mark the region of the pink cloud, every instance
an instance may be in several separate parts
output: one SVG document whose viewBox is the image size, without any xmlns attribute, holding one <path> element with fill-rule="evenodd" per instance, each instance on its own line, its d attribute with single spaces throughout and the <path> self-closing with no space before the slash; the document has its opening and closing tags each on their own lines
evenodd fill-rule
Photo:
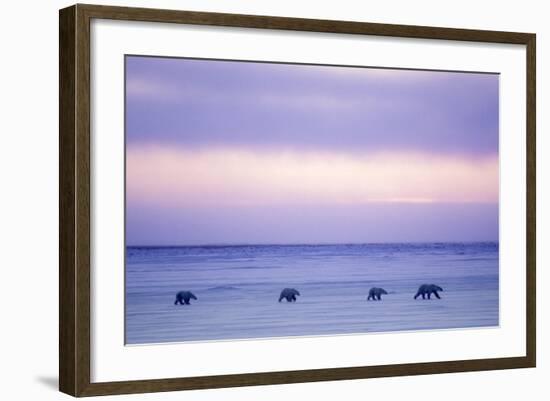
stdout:
<svg viewBox="0 0 550 401">
<path fill-rule="evenodd" d="M 456 156 L 444 156 L 415 152 L 387 152 L 368 155 L 324 152 L 249 151 L 236 148 L 221 148 L 197 151 L 192 151 L 160 146 L 130 146 L 127 151 L 127 198 L 129 202 L 140 204 L 150 204 L 158 206 L 232 205 L 315 204 L 422 203 L 497 203 L 499 193 L 499 174 L 498 157 L 494 156 L 471 158 Z"/>
</svg>

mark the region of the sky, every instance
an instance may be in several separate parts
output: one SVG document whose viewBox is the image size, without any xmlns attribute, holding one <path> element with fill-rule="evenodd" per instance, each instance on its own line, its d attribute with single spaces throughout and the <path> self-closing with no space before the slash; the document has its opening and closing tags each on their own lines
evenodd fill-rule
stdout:
<svg viewBox="0 0 550 401">
<path fill-rule="evenodd" d="M 126 56 L 126 245 L 171 245 L 287 243 L 340 243 L 454 241 L 498 241 L 499 170 L 498 166 L 499 76 L 492 74 L 210 60 Z"/>
</svg>

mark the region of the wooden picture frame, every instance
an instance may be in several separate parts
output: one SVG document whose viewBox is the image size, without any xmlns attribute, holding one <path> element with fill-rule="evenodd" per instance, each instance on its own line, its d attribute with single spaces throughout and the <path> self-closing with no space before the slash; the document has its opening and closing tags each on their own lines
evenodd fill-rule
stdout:
<svg viewBox="0 0 550 401">
<path fill-rule="evenodd" d="M 59 175 L 60 184 L 59 201 L 60 230 L 59 303 L 59 391 L 75 396 L 93 396 L 98 395 L 166 391 L 352 379 L 534 367 L 536 362 L 536 285 L 535 266 L 536 244 L 535 106 L 535 52 L 536 34 L 354 22 L 164 10 L 88 5 L 79 4 L 60 10 L 59 21 L 60 36 L 59 41 L 60 50 L 59 89 L 60 158 Z M 526 258 L 525 263 L 526 285 L 526 355 L 521 357 L 460 360 L 405 364 L 270 372 L 109 382 L 91 382 L 90 275 L 90 221 L 91 205 L 90 182 L 90 125 L 91 121 L 90 100 L 90 23 L 92 19 L 99 19 L 283 30 L 382 36 L 524 45 L 526 49 L 527 93 L 526 117 L 527 173 Z"/>
</svg>

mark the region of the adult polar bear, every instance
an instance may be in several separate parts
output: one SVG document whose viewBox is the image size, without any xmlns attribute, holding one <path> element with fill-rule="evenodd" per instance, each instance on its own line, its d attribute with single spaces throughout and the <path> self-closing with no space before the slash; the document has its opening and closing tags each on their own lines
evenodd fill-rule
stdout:
<svg viewBox="0 0 550 401">
<path fill-rule="evenodd" d="M 381 295 L 385 294 L 389 294 L 382 288 L 376 287 L 374 287 L 369 290 L 367 301 L 368 300 L 381 300 Z"/>
<path fill-rule="evenodd" d="M 438 291 L 442 291 L 444 290 L 440 287 L 436 285 L 432 284 L 422 284 L 419 288 L 415 296 L 414 295 L 414 299 L 416 299 L 420 296 L 422 296 L 422 299 L 426 299 L 426 297 L 431 300 L 431 294 L 435 295 L 436 298 L 441 299 L 441 298 L 438 293 Z"/>
<path fill-rule="evenodd" d="M 299 291 L 293 288 L 284 288 L 281 293 L 278 301 L 281 303 L 282 299 L 286 299 L 288 303 L 289 302 L 296 302 L 296 296 L 300 296 L 300 295 Z"/>
<path fill-rule="evenodd" d="M 181 305 L 190 305 L 190 300 L 192 299 L 196 300 L 198 299 L 192 292 L 188 291 L 181 291 L 176 294 L 176 299 L 174 303 L 174 305 L 180 304 Z"/>
</svg>

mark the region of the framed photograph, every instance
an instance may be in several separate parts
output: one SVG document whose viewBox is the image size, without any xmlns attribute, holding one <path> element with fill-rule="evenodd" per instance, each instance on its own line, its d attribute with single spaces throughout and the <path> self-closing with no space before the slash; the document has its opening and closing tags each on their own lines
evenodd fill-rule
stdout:
<svg viewBox="0 0 550 401">
<path fill-rule="evenodd" d="M 535 34 L 86 5 L 75 5 L 60 11 L 60 390 L 74 396 L 85 396 L 534 367 L 536 359 L 535 274 Z"/>
</svg>

